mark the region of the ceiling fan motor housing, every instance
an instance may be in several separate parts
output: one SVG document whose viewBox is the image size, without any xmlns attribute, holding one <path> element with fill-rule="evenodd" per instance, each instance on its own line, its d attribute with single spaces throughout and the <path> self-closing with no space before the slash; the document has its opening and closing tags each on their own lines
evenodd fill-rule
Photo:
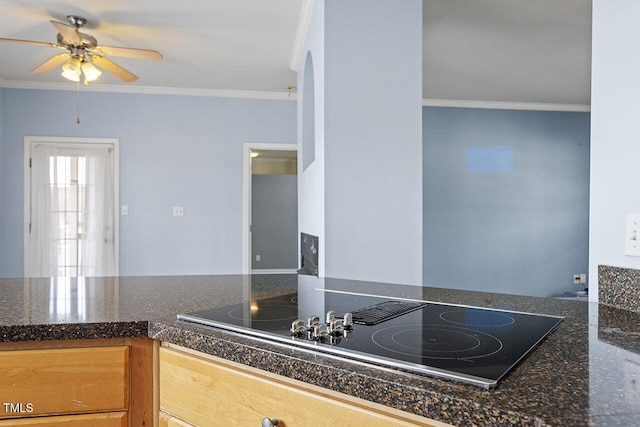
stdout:
<svg viewBox="0 0 640 427">
<path fill-rule="evenodd" d="M 65 38 L 62 34 L 58 33 L 57 38 L 58 43 L 64 46 L 69 47 L 81 47 L 89 49 L 94 49 L 97 45 L 97 40 L 93 36 L 79 32 L 77 33 L 81 40 L 80 44 L 71 41 Z"/>
<path fill-rule="evenodd" d="M 66 18 L 71 25 L 77 28 L 81 28 L 86 24 L 87 20 L 84 18 L 79 16 L 73 15 L 68 15 Z"/>
</svg>

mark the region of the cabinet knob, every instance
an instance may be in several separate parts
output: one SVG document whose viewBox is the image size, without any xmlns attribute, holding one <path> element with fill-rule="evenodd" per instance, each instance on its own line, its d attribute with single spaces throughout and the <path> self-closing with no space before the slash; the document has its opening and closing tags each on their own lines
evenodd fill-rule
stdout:
<svg viewBox="0 0 640 427">
<path fill-rule="evenodd" d="M 279 422 L 277 418 L 264 418 L 262 421 L 262 427 L 275 427 L 279 425 Z"/>
</svg>

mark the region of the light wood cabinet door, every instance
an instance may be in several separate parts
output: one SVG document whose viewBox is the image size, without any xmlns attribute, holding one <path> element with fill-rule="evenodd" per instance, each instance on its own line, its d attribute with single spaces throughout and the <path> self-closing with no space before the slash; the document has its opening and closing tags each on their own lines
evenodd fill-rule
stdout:
<svg viewBox="0 0 640 427">
<path fill-rule="evenodd" d="M 316 387 L 244 366 L 209 357 L 205 358 L 173 349 L 160 347 L 160 406 L 163 411 L 196 426 L 226 425 L 249 426 L 260 426 L 264 417 L 276 417 L 279 421 L 279 427 L 347 425 L 351 427 L 428 426 L 445 426 L 445 424 L 331 391 Z"/>
<path fill-rule="evenodd" d="M 0 427 L 22 427 L 33 426 L 70 427 L 126 427 L 128 422 L 127 412 L 117 412 L 115 413 L 106 413 L 79 415 L 57 416 L 28 418 L 14 419 L 0 421 Z"/>
<path fill-rule="evenodd" d="M 6 351 L 0 352 L 0 395 L 3 400 L 0 404 L 0 418 L 29 417 L 52 414 L 72 414 L 96 412 L 127 411 L 129 391 L 129 348 L 125 346 L 110 347 L 27 350 Z"/>
<path fill-rule="evenodd" d="M 194 426 L 161 411 L 159 417 L 159 427 L 194 427 Z"/>
</svg>

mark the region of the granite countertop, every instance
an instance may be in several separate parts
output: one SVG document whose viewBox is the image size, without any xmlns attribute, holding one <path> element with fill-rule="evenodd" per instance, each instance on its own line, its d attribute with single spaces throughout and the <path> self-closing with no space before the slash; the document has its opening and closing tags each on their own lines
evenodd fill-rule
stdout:
<svg viewBox="0 0 640 427">
<path fill-rule="evenodd" d="M 640 425 L 640 313 L 582 301 L 540 298 L 290 275 L 140 277 L 68 279 L 0 279 L 0 342 L 148 336 L 403 410 L 456 425 L 624 425 Z M 340 358 L 287 347 L 212 328 L 176 321 L 176 314 L 239 303 L 247 303 L 256 299 L 295 292 L 299 286 L 318 286 L 327 289 L 564 316 L 565 322 L 491 390 L 442 379 L 350 362 Z"/>
</svg>

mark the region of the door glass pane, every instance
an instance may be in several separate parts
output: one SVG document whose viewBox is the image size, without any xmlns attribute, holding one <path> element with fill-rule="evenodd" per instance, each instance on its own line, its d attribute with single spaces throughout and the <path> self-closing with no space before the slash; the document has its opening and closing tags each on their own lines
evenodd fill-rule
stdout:
<svg viewBox="0 0 640 427">
<path fill-rule="evenodd" d="M 84 171 L 86 166 L 84 156 L 56 156 L 51 159 L 52 170 L 51 175 L 51 186 L 55 190 L 54 197 L 58 198 L 53 203 L 53 215 L 58 215 L 59 238 L 57 258 L 58 262 L 58 273 L 64 276 L 77 276 L 80 260 L 82 227 L 81 223 L 82 213 L 81 206 L 84 202 L 84 198 L 80 191 L 79 181 L 84 182 L 84 177 L 78 176 L 79 172 Z"/>
</svg>

